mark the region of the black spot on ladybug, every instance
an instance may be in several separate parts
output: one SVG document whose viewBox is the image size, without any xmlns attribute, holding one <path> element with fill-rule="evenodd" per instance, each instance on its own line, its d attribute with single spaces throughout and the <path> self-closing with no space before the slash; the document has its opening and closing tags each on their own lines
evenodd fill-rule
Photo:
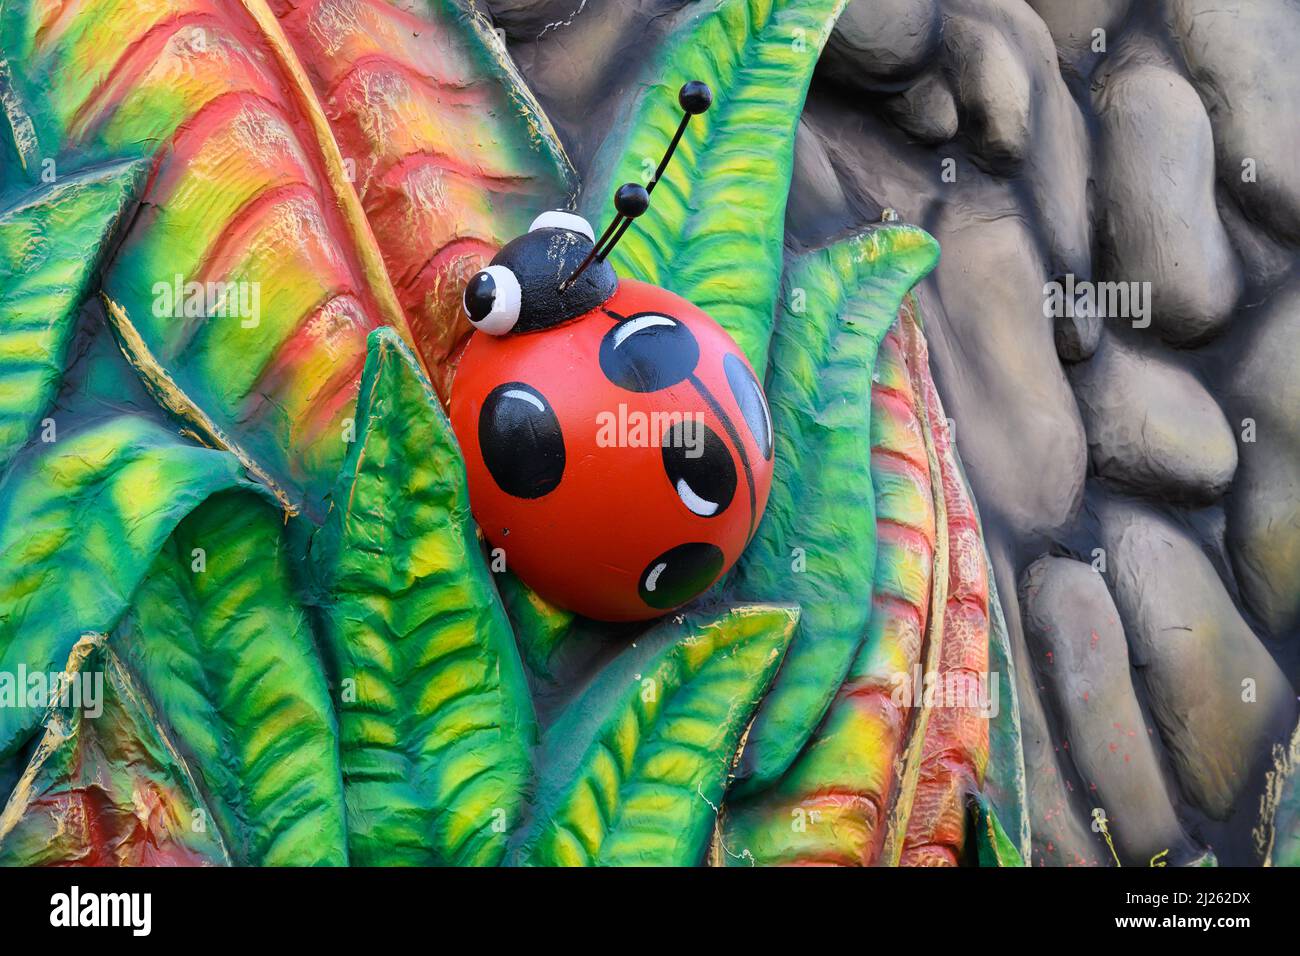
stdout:
<svg viewBox="0 0 1300 956">
<path fill-rule="evenodd" d="M 749 367 L 735 354 L 729 353 L 724 356 L 724 370 L 734 397 L 751 434 L 759 448 L 765 460 L 771 460 L 773 452 L 773 437 L 770 414 L 763 391 Z"/>
<path fill-rule="evenodd" d="M 691 512 L 702 517 L 712 517 L 722 513 L 732 501 L 737 487 L 737 474 L 730 450 L 720 436 L 699 419 L 688 419 L 673 426 L 663 439 L 662 455 L 664 467 L 670 482 L 683 503 Z"/>
<path fill-rule="evenodd" d="M 487 396 L 479 416 L 479 444 L 488 471 L 501 489 L 514 497 L 529 499 L 539 498 L 556 489 L 563 475 L 566 458 L 561 427 L 555 412 L 538 390 L 522 382 L 509 382 L 496 387 Z"/>
<path fill-rule="evenodd" d="M 653 392 L 677 384 L 692 374 L 699 360 L 699 345 L 690 330 L 679 320 L 657 313 L 640 313 L 621 320 L 605 334 L 599 350 L 599 363 L 606 377 L 620 388 L 639 393 Z"/>
<path fill-rule="evenodd" d="M 704 591 L 718 575 L 724 562 L 723 552 L 711 543 L 692 542 L 674 547 L 653 560 L 641 575 L 639 589 L 640 596 L 647 605 L 662 610 L 670 609 L 688 601 Z"/>
</svg>

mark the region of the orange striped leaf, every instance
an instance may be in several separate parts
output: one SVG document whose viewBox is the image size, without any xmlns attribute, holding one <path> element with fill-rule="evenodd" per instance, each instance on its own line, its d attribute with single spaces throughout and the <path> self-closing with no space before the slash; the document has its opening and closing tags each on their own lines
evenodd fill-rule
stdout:
<svg viewBox="0 0 1300 956">
<path fill-rule="evenodd" d="M 150 172 L 141 207 L 103 281 L 118 339 L 167 409 L 200 422 L 199 432 L 258 464 L 287 501 L 316 514 L 346 452 L 368 331 L 390 324 L 412 343 L 427 345 L 426 365 L 443 366 L 458 334 L 447 291 L 459 271 L 478 261 L 543 203 L 563 200 L 570 189 L 569 167 L 482 18 L 448 2 L 428 2 L 412 14 L 376 0 L 329 0 L 300 4 L 259 0 L 28 0 L 7 5 L 0 17 L 8 89 L 4 106 L 28 177 L 39 175 L 46 160 L 71 169 L 98 160 L 149 157 Z M 473 239 L 473 255 L 457 255 L 456 241 Z"/>
</svg>

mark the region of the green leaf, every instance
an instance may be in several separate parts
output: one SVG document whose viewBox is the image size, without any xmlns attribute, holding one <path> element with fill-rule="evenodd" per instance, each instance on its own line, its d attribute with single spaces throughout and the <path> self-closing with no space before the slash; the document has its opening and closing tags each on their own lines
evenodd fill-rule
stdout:
<svg viewBox="0 0 1300 956">
<path fill-rule="evenodd" d="M 636 86 L 643 90 L 626 118 L 599 151 L 583 197 L 593 223 L 613 220 L 612 191 L 623 182 L 647 182 L 682 117 L 676 94 L 684 81 L 707 81 L 715 96 L 711 110 L 693 119 L 670 166 L 653 194 L 653 208 L 631 228 L 609 258 L 619 272 L 665 287 L 704 309 L 734 337 L 761 377 L 765 368 L 783 254 L 785 207 L 792 172 L 795 131 L 819 52 L 846 0 L 723 0 L 697 6 L 663 48 L 665 53 L 648 61 Z"/>
<path fill-rule="evenodd" d="M 739 771 L 738 793 L 752 793 L 773 783 L 790 765 L 829 706 L 863 640 L 870 614 L 876 552 L 876 515 L 869 471 L 871 452 L 870 390 L 879 344 L 894 321 L 905 294 L 937 263 L 938 245 L 926 232 L 911 226 L 889 224 L 794 260 L 787 273 L 767 389 L 776 441 L 773 487 L 761 527 L 734 572 L 734 594 L 749 601 L 794 600 L 803 608 L 799 627 L 781 671 L 756 717 Z"/>
<path fill-rule="evenodd" d="M 344 687 L 340 731 L 352 860 L 359 864 L 492 864 L 499 860 L 526 801 L 536 729 L 525 678 L 507 619 L 484 559 L 470 512 L 463 461 L 447 419 L 409 351 L 394 332 L 383 328 L 371 334 L 359 401 L 357 434 L 334 493 L 334 507 L 312 547 L 322 581 L 325 634 Z"/>
<path fill-rule="evenodd" d="M 343 796 L 334 713 L 322 666 L 290 578 L 280 513 L 262 498 L 244 491 L 215 495 L 182 521 L 158 556 L 116 632 L 114 646 L 146 692 L 194 774 L 234 862 L 239 865 L 344 865 L 347 859 Z"/>
<path fill-rule="evenodd" d="M 757 606 L 689 611 L 663 620 L 609 664 L 545 734 L 540 762 L 542 773 L 531 826 L 512 855 L 515 862 L 533 865 L 696 865 L 703 861 L 736 751 L 750 717 L 782 658 L 800 613 L 794 606 Z"/>
<path fill-rule="evenodd" d="M 1024 867 L 1024 861 L 1015 844 L 1007 835 L 988 801 L 981 794 L 976 794 L 971 802 L 973 824 L 972 833 L 979 867 Z"/>
<path fill-rule="evenodd" d="M 536 676 L 546 679 L 553 677 L 550 665 L 551 654 L 572 632 L 576 615 L 545 600 L 511 572 L 507 571 L 496 576 L 499 592 L 513 628 L 519 649 L 528 668 Z"/>
<path fill-rule="evenodd" d="M 0 469 L 27 439 L 58 390 L 75 324 L 76 310 L 86 295 L 119 220 L 134 201 L 144 167 L 140 162 L 121 162 L 89 170 L 25 194 L 0 215 L 0 367 Z"/>
<path fill-rule="evenodd" d="M 902 845 L 910 815 L 891 810 L 913 802 L 896 784 L 903 774 L 911 736 L 925 732 L 919 720 L 908 720 L 905 706 L 893 699 L 894 674 L 911 672 L 927 647 L 941 647 L 931 616 L 933 583 L 947 552 L 937 546 L 936 497 L 929 449 L 926 400 L 919 380 L 924 356 L 905 307 L 879 347 L 872 383 L 870 484 L 876 513 L 877 545 L 870 614 L 863 643 L 824 718 L 790 767 L 775 784 L 742 800 L 729 793 L 724 809 L 723 843 L 729 851 L 725 861 L 732 865 L 822 865 L 869 866 L 881 861 L 885 845 Z M 900 533 L 881 533 L 887 526 Z"/>
<path fill-rule="evenodd" d="M 193 779 L 148 705 L 115 655 L 106 647 L 104 635 L 90 635 L 77 642 L 63 671 L 68 675 L 55 694 L 67 687 L 67 706 L 52 706 L 42 737 L 16 791 L 0 818 L 0 866 L 80 865 L 103 866 L 226 865 L 230 862 L 219 835 L 210 828 L 194 826 L 207 812 Z"/>
<path fill-rule="evenodd" d="M 1300 867 L 1300 771 L 1300 726 L 1287 745 L 1274 745 L 1273 767 L 1268 774 L 1262 831 L 1272 834 L 1267 860 L 1270 866 Z"/>
<path fill-rule="evenodd" d="M 1017 685 L 1008 629 L 998 594 L 993 567 L 986 548 L 985 557 L 988 573 L 990 624 L 989 657 L 990 673 L 999 675 L 1003 703 L 990 722 L 990 750 L 983 785 L 990 812 L 1005 822 L 1015 850 L 1021 860 L 1031 859 L 1031 834 Z M 971 486 L 963 471 L 963 481 L 967 488 Z"/>
<path fill-rule="evenodd" d="M 95 422 L 48 445 L 39 443 L 22 452 L 0 484 L 0 671 L 14 673 L 23 665 L 30 671 L 48 671 L 66 660 L 73 645 L 85 632 L 111 632 L 161 547 L 182 518 L 216 491 L 251 486 L 233 455 L 184 443 L 173 433 L 139 417 L 120 417 Z M 27 739 L 45 715 L 40 707 L 0 707 L 0 757 L 10 756 Z"/>
</svg>

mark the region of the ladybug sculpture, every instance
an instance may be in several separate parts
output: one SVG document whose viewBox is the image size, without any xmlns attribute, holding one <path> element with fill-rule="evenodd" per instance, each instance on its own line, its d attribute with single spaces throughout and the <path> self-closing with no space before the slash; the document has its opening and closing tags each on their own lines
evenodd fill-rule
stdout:
<svg viewBox="0 0 1300 956">
<path fill-rule="evenodd" d="M 616 217 L 598 241 L 587 221 L 572 213 L 550 212 L 537 216 L 528 233 L 509 242 L 466 286 L 463 307 L 476 330 L 463 351 L 452 388 L 449 416 L 465 455 L 472 511 L 492 547 L 503 549 L 508 566 L 547 600 L 588 617 L 612 621 L 646 619 L 676 608 L 707 590 L 731 567 L 753 536 L 766 505 L 773 471 L 773 433 L 765 396 L 754 371 L 732 338 L 703 311 L 661 287 L 618 277 L 605 258 L 648 202 L 692 115 L 706 111 L 713 97 L 705 83 L 691 82 L 678 94 L 685 116 L 649 185 L 625 184 L 615 194 Z"/>
</svg>

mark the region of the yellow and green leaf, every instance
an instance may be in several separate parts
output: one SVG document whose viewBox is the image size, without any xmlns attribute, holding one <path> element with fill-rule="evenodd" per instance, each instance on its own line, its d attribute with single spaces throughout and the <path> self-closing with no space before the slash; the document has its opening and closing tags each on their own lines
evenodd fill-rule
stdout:
<svg viewBox="0 0 1300 956">
<path fill-rule="evenodd" d="M 357 438 L 336 484 L 330 516 L 311 546 L 321 582 L 324 636 L 340 685 L 341 752 L 352 862 L 359 864 L 491 864 L 500 860 L 527 798 L 536 731 L 526 681 L 506 616 L 485 562 L 471 515 L 461 453 L 436 397 L 408 349 L 390 329 L 373 333 L 359 402 Z"/>
<path fill-rule="evenodd" d="M 284 540 L 282 515 L 259 495 L 232 491 L 212 497 L 182 521 L 159 554 L 112 638 L 113 646 L 148 697 L 194 777 L 232 860 L 238 865 L 343 865 L 348 861 L 334 709 L 307 621 L 293 586 Z"/>
<path fill-rule="evenodd" d="M 747 724 L 784 654 L 799 615 L 793 606 L 742 605 L 691 610 L 663 620 L 616 657 L 546 732 L 541 751 L 541 775 L 530 827 L 511 854 L 514 862 L 530 865 L 697 865 L 704 862 L 719 806 Z"/>
<path fill-rule="evenodd" d="M 734 337 L 761 376 L 765 369 L 783 261 L 785 207 L 793 166 L 794 133 L 821 48 L 847 0 L 720 0 L 696 5 L 634 81 L 639 91 L 628 116 L 599 150 L 584 189 L 584 208 L 601 224 L 613 220 L 613 190 L 623 182 L 647 182 L 682 117 L 677 91 L 686 81 L 703 80 L 715 94 L 711 110 L 693 119 L 673 160 L 654 192 L 651 210 L 636 222 L 609 258 L 619 273 L 666 287 L 704 309 Z"/>
<path fill-rule="evenodd" d="M 137 587 L 178 522 L 210 496 L 225 489 L 252 487 L 238 461 L 229 454 L 185 443 L 172 432 L 141 417 L 125 416 L 81 422 L 80 429 L 65 428 L 53 444 L 35 443 L 19 454 L 0 485 L 0 671 L 16 673 L 19 666 L 47 672 L 63 664 L 77 640 L 86 632 L 108 633 L 116 625 Z M 25 742 L 44 716 L 40 708 L 29 706 L 0 706 L 0 757 L 9 756 Z"/>
<path fill-rule="evenodd" d="M 544 679 L 552 677 L 550 660 L 557 647 L 572 633 L 576 615 L 547 601 L 511 572 L 505 571 L 496 576 L 499 593 L 510 620 L 520 652 L 527 667 L 535 675 Z"/>
</svg>

